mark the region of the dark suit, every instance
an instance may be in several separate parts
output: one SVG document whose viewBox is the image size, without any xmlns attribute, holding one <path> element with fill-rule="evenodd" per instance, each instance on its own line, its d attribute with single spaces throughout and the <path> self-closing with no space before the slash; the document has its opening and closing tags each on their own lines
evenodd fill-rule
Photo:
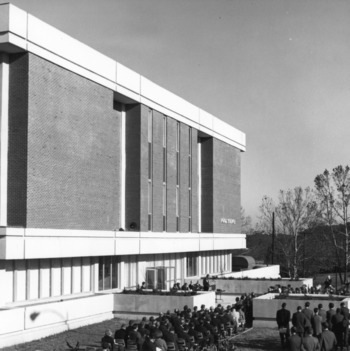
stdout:
<svg viewBox="0 0 350 351">
<path fill-rule="evenodd" d="M 300 312 L 295 312 L 293 315 L 292 319 L 292 323 L 293 325 L 296 329 L 296 331 L 299 336 L 303 336 L 305 327 L 307 325 L 308 321 L 304 313 Z"/>
<path fill-rule="evenodd" d="M 300 351 L 301 349 L 302 340 L 301 337 L 296 334 L 294 334 L 289 338 L 288 345 L 288 350 L 291 351 Z"/>
<path fill-rule="evenodd" d="M 124 339 L 125 342 L 126 340 L 127 333 L 125 329 L 120 329 L 116 331 L 114 337 L 114 339 Z"/>
<path fill-rule="evenodd" d="M 313 327 L 314 336 L 320 337 L 319 336 L 321 335 L 322 331 L 322 317 L 317 314 L 315 315 L 313 315 L 311 319 L 312 329 Z"/>
<path fill-rule="evenodd" d="M 318 311 L 319 317 L 320 315 L 322 319 L 322 323 L 326 322 L 327 320 L 327 314 L 325 310 L 323 309 L 319 309 L 319 313 Z"/>
<path fill-rule="evenodd" d="M 319 343 L 318 339 L 312 336 L 308 335 L 303 338 L 302 343 L 303 346 L 305 351 L 315 351 L 319 350 Z"/>
<path fill-rule="evenodd" d="M 332 322 L 332 318 L 336 313 L 337 312 L 333 309 L 330 309 L 326 312 L 327 316 L 327 321 L 329 325 L 329 330 L 331 330 L 332 332 L 333 328 Z"/>
<path fill-rule="evenodd" d="M 347 325 L 344 324 L 343 337 L 344 346 L 348 347 L 348 330 L 349 330 L 348 326 L 349 322 L 347 322 Z M 341 307 L 341 313 L 344 317 L 346 321 L 350 321 L 349 320 L 349 310 L 348 308 L 344 306 L 345 307 Z"/>
<path fill-rule="evenodd" d="M 284 308 L 282 308 L 276 312 L 276 321 L 279 329 L 282 328 L 287 328 L 286 333 L 280 333 L 280 337 L 282 346 L 284 346 L 285 342 L 288 341 L 289 336 L 290 334 L 289 327 L 290 315 L 291 317 L 290 311 Z"/>
<path fill-rule="evenodd" d="M 338 346 L 342 348 L 343 346 L 343 331 L 344 329 L 343 324 L 344 316 L 339 313 L 336 313 L 332 318 L 332 324 L 333 328 L 332 330 L 334 333 L 336 337 Z"/>
<path fill-rule="evenodd" d="M 311 319 L 313 315 L 313 314 L 312 310 L 308 308 L 305 308 L 301 311 L 303 312 L 307 319 L 307 324 L 304 326 L 308 326 L 311 327 Z"/>
<path fill-rule="evenodd" d="M 335 347 L 337 344 L 336 338 L 334 333 L 333 332 L 328 330 L 324 330 L 321 335 L 320 340 L 320 347 L 321 351 L 332 351 Z"/>
</svg>

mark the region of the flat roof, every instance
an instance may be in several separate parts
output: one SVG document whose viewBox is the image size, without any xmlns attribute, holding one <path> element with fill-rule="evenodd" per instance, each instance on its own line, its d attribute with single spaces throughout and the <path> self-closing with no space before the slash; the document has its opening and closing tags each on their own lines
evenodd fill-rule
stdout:
<svg viewBox="0 0 350 351">
<path fill-rule="evenodd" d="M 0 52 L 7 53 L 30 52 L 75 73 L 113 90 L 115 94 L 115 98 L 123 102 L 138 102 L 146 105 L 162 113 L 227 143 L 243 151 L 246 149 L 246 138 L 244 133 L 216 117 L 156 84 L 150 80 L 112 59 L 97 51 L 13 5 L 9 3 L 1 3 L 0 8 Z"/>
</svg>

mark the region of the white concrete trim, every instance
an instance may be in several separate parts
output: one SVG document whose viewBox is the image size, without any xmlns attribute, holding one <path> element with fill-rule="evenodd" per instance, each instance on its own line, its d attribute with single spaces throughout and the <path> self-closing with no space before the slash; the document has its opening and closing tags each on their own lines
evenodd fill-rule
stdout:
<svg viewBox="0 0 350 351">
<path fill-rule="evenodd" d="M 15 236 L 12 230 L 12 235 L 0 237 L 0 259 L 24 259 L 68 257 L 93 257 L 111 255 L 129 255 L 171 253 L 193 252 L 237 249 L 246 247 L 246 241 L 245 234 L 217 234 L 175 233 L 129 232 L 105 232 L 94 231 L 95 235 L 89 234 L 83 235 L 83 231 L 55 230 L 36 229 L 30 228 L 31 235 L 20 235 L 28 230 L 18 229 Z M 37 231 L 39 235 L 35 235 Z M 44 235 L 45 231 L 48 235 Z"/>
<path fill-rule="evenodd" d="M 7 192 L 8 166 L 8 130 L 9 108 L 9 62 L 8 55 L 2 53 L 0 56 L 0 226 L 7 226 Z"/>
<path fill-rule="evenodd" d="M 245 134 L 233 127 L 228 125 L 219 119 L 202 110 L 180 97 L 161 87 L 130 69 L 102 54 L 20 9 L 10 4 L 3 4 L 0 8 L 0 30 L 6 35 L 1 35 L 0 41 L 3 51 L 13 52 L 17 46 L 19 50 L 25 50 L 41 57 L 82 76 L 139 102 L 150 102 L 157 110 L 193 127 L 207 132 L 211 135 L 245 152 Z"/>
<path fill-rule="evenodd" d="M 55 229 L 33 228 L 24 228 L 24 236 L 29 237 L 31 236 L 36 237 L 83 237 L 106 238 L 113 238 L 115 235 L 115 231 L 110 231 L 88 230 Z M 15 229 L 20 230 L 20 228 L 5 228 L 8 229 Z"/>
</svg>

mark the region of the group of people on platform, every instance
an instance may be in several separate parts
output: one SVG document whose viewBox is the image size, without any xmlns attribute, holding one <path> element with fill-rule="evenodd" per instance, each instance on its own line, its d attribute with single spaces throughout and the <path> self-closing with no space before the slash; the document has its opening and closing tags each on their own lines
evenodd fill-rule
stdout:
<svg viewBox="0 0 350 351">
<path fill-rule="evenodd" d="M 348 281 L 341 287 L 337 290 L 332 284 L 332 279 L 329 274 L 323 285 L 319 284 L 312 286 L 308 286 L 304 284 L 299 287 L 294 288 L 289 284 L 286 286 L 281 286 L 280 284 L 273 286 L 271 286 L 268 290 L 269 293 L 290 294 L 326 294 L 333 295 L 331 294 L 342 295 L 348 295 L 350 292 L 350 285 Z"/>
<path fill-rule="evenodd" d="M 113 337 L 112 330 L 107 330 L 101 341 L 102 346 L 104 350 L 114 350 L 124 351 L 120 341 L 123 339 L 126 351 L 129 343 L 136 345 L 137 351 L 168 351 L 169 344 L 175 345 L 175 351 L 181 351 L 180 342 L 185 344 L 186 348 L 201 349 L 217 346 L 220 338 L 224 335 L 237 333 L 239 327 L 244 329 L 246 325 L 246 312 L 249 316 L 249 306 L 252 296 L 242 295 L 241 298 L 237 297 L 235 304 L 224 307 L 219 304 L 215 307 L 206 308 L 205 304 L 199 308 L 195 307 L 191 308 L 184 306 L 182 310 L 176 309 L 172 314 L 169 310 L 165 313 L 161 312 L 157 318 L 152 316 L 147 319 L 144 316 L 140 322 L 130 321 L 128 326 L 123 324 L 120 329 L 116 330 Z"/>
<path fill-rule="evenodd" d="M 341 302 L 339 307 L 335 308 L 334 303 L 329 303 L 327 312 L 324 308 L 322 304 L 318 304 L 318 307 L 310 308 L 310 302 L 306 302 L 304 308 L 298 305 L 297 311 L 292 314 L 286 307 L 286 303 L 282 303 L 281 309 L 276 312 L 276 321 L 278 326 L 282 347 L 287 348 L 291 351 L 332 351 L 338 348 L 349 350 L 349 311 L 344 302 Z M 292 322 L 292 327 L 290 330 L 290 322 Z"/>
</svg>

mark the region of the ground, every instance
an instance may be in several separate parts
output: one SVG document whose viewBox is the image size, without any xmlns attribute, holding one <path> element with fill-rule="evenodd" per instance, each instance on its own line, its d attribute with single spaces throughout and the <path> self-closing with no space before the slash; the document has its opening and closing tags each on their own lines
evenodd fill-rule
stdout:
<svg viewBox="0 0 350 351">
<path fill-rule="evenodd" d="M 66 342 L 67 341 L 74 347 L 78 341 L 81 346 L 91 346 L 100 347 L 100 341 L 106 329 L 110 329 L 114 332 L 125 320 L 116 318 L 114 319 L 72 330 L 29 343 L 3 348 L 2 351 L 64 351 L 68 349 Z M 277 329 L 263 328 L 253 328 L 234 338 L 233 342 L 238 351 L 277 351 L 281 350 L 279 341 L 279 337 Z"/>
</svg>

